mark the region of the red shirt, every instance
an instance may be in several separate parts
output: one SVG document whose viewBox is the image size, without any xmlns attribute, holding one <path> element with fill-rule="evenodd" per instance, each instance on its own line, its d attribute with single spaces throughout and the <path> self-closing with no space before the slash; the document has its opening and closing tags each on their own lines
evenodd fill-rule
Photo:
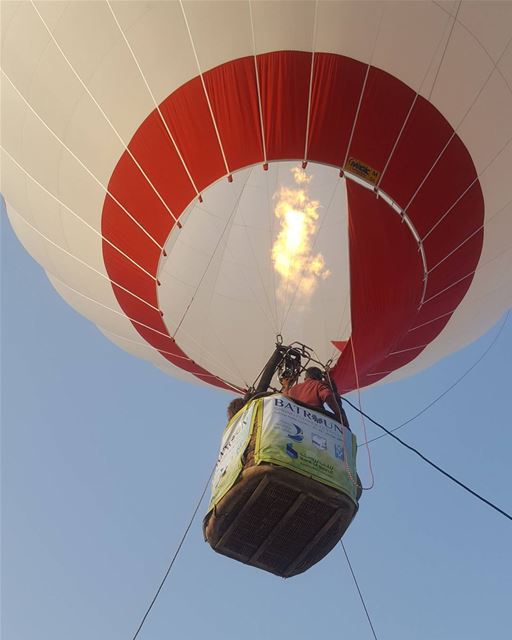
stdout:
<svg viewBox="0 0 512 640">
<path fill-rule="evenodd" d="M 287 394 L 291 399 L 297 400 L 312 407 L 323 408 L 323 405 L 327 398 L 332 395 L 331 389 L 323 382 L 312 379 L 308 379 L 292 387 Z"/>
</svg>

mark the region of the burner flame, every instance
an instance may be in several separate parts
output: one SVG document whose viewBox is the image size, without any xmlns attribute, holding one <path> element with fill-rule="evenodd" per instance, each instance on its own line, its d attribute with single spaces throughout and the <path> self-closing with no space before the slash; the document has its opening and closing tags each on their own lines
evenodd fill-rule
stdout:
<svg viewBox="0 0 512 640">
<path fill-rule="evenodd" d="M 304 302 L 308 300 L 316 288 L 319 281 L 325 279 L 330 275 L 330 271 L 326 268 L 324 259 L 321 253 L 313 254 L 313 239 L 317 231 L 320 203 L 315 200 L 311 200 L 308 194 L 308 186 L 313 178 L 300 168 L 293 168 L 292 173 L 297 188 L 282 187 L 274 196 L 276 203 L 274 211 L 275 215 L 280 222 L 281 228 L 272 248 L 272 258 L 274 267 L 280 278 L 278 293 L 281 299 L 285 299 L 288 292 L 292 292 Z"/>
</svg>

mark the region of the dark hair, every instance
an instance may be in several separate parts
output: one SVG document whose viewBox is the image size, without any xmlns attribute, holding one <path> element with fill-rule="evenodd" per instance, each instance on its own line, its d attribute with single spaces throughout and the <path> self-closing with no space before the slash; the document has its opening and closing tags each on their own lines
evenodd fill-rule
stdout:
<svg viewBox="0 0 512 640">
<path fill-rule="evenodd" d="M 230 402 L 227 408 L 227 416 L 229 421 L 245 404 L 245 400 L 241 397 L 237 397 Z"/>
<path fill-rule="evenodd" d="M 305 376 L 306 380 L 308 378 L 320 381 L 323 377 L 323 374 L 320 368 L 315 366 L 311 366 L 306 369 Z"/>
</svg>

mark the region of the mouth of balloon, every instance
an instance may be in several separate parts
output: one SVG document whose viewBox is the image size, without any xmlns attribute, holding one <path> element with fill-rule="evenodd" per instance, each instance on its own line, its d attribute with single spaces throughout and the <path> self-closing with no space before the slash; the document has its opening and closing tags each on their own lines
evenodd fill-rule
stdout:
<svg viewBox="0 0 512 640">
<path fill-rule="evenodd" d="M 348 340 L 352 332 L 350 290 L 349 215 L 346 184 L 348 180 L 370 189 L 371 185 L 352 173 L 341 177 L 339 168 L 312 162 L 304 168 L 296 161 L 270 162 L 266 171 L 261 164 L 238 170 L 230 182 L 224 178 L 214 183 L 202 192 L 202 201 L 194 200 L 180 217 L 181 228 L 174 227 L 167 240 L 158 271 L 158 297 L 168 331 L 192 359 L 224 379 L 241 379 L 250 384 L 255 374 L 254 362 L 264 363 L 279 333 L 287 343 L 298 340 L 314 348 L 320 360 L 327 361 L 340 353 L 331 342 Z M 401 210 L 388 198 L 390 217 Z"/>
</svg>

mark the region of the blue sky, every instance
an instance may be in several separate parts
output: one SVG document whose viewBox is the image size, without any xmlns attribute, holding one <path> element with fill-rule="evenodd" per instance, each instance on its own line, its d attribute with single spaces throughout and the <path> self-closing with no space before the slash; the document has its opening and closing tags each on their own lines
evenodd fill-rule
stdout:
<svg viewBox="0 0 512 640">
<path fill-rule="evenodd" d="M 215 390 L 181 383 L 118 349 L 60 299 L 37 264 L 24 251 L 2 215 L 2 637 L 6 640 L 123 640 L 131 638 L 182 535 L 215 461 L 229 396 Z M 510 522 L 442 477 L 387 437 L 371 446 L 376 487 L 363 495 L 359 512 L 344 540 L 380 640 L 477 640 L 504 637 L 509 629 L 512 563 Z M 169 638 L 225 640 L 266 638 L 304 640 L 312 637 L 366 639 L 372 636 L 340 547 L 307 573 L 286 581 L 215 554 L 203 541 L 199 516 L 139 638 L 146 640 Z M 399 435 L 506 511 L 512 511 L 510 458 L 512 439 L 509 403 L 512 326 L 510 319 L 489 355 L 452 391 Z M 363 409 L 387 425 L 395 426 L 420 410 L 472 365 L 496 334 L 499 324 L 477 342 L 412 379 L 363 392 Z M 359 473 L 366 484 L 369 478 L 365 449 L 359 450 Z M 357 433 L 360 424 L 352 411 L 348 413 Z M 370 437 L 381 432 L 368 425 Z"/>
</svg>

